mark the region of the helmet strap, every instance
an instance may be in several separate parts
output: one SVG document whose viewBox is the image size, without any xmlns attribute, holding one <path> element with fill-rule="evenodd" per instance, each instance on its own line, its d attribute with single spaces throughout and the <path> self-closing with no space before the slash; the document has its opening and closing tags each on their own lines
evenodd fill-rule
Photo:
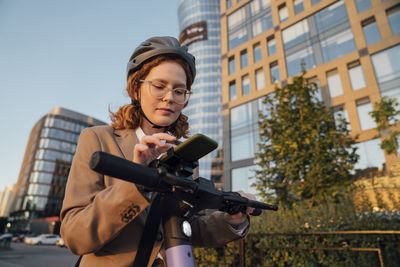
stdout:
<svg viewBox="0 0 400 267">
<path fill-rule="evenodd" d="M 145 119 L 152 125 L 153 125 L 152 128 L 157 129 L 163 129 L 166 131 L 170 131 L 175 128 L 176 125 L 181 116 L 181 114 L 180 114 L 175 122 L 168 126 L 161 126 L 154 123 L 148 119 L 148 118 L 145 114 L 141 107 L 141 105 L 139 101 L 135 99 L 136 100 L 131 100 L 131 103 L 135 108 L 139 109 L 140 112 Z"/>
</svg>

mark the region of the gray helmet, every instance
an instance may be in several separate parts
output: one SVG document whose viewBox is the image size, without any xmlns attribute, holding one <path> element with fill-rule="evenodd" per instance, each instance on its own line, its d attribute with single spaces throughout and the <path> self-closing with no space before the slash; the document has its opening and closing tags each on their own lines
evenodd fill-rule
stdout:
<svg viewBox="0 0 400 267">
<path fill-rule="evenodd" d="M 196 74 L 195 61 L 195 57 L 187 51 L 189 49 L 185 46 L 181 46 L 178 40 L 173 37 L 166 36 L 164 37 L 153 37 L 143 42 L 136 48 L 129 61 L 127 65 L 127 80 L 130 75 L 138 70 L 142 65 L 146 61 L 156 56 L 163 55 L 176 55 L 186 61 L 190 67 L 191 72 L 194 80 Z"/>
</svg>

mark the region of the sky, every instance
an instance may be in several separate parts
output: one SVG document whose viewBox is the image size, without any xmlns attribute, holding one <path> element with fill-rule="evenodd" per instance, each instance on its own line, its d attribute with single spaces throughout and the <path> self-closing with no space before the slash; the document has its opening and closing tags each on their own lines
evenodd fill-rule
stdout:
<svg viewBox="0 0 400 267">
<path fill-rule="evenodd" d="M 115 111 L 122 105 L 130 102 L 125 92 L 126 80 L 126 64 L 134 49 L 143 41 L 152 36 L 179 36 L 177 9 L 178 0 L 19 0 L 0 0 L 0 169 L 0 190 L 17 182 L 18 177 L 30 132 L 37 121 L 56 106 L 70 109 L 109 123 L 108 107 Z"/>
</svg>

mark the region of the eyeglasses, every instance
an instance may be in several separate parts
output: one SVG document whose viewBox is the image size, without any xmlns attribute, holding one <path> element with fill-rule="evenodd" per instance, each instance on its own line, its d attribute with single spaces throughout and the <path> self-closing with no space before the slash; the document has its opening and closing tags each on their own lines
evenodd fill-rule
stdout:
<svg viewBox="0 0 400 267">
<path fill-rule="evenodd" d="M 165 97 L 169 91 L 172 91 L 174 101 L 178 104 L 185 104 L 189 99 L 191 92 L 184 87 L 172 88 L 167 87 L 164 83 L 156 81 L 148 80 L 140 80 L 140 82 L 144 82 L 149 84 L 149 86 L 150 94 L 154 97 L 158 99 L 161 99 Z"/>
</svg>

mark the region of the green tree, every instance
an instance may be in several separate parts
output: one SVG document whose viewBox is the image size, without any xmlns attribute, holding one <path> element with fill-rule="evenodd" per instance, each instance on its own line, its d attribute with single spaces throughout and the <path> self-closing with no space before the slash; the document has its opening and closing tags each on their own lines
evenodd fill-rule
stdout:
<svg viewBox="0 0 400 267">
<path fill-rule="evenodd" d="M 358 159 L 354 145 L 355 141 L 350 137 L 346 122 L 342 117 L 336 123 L 332 111 L 316 98 L 317 88 L 316 84 L 310 83 L 304 73 L 294 78 L 292 83 L 281 88 L 276 87 L 275 92 L 269 95 L 263 100 L 264 108 L 259 114 L 260 143 L 258 144 L 257 163 L 260 167 L 256 172 L 256 180 L 255 185 L 263 198 L 270 202 L 272 196 L 281 204 L 291 205 L 300 200 L 310 200 L 310 206 L 338 198 L 341 192 L 351 181 L 350 171 Z"/>
<path fill-rule="evenodd" d="M 393 129 L 393 126 L 395 126 L 399 120 L 400 110 L 400 104 L 398 103 L 396 98 L 389 98 L 385 96 L 378 102 L 374 103 L 374 110 L 369 113 L 373 118 L 377 125 L 377 129 L 379 133 L 376 137 L 385 137 L 381 144 L 381 148 L 389 154 L 394 154 L 398 157 L 398 153 L 397 153 L 399 145 L 397 139 L 397 137 L 400 133 L 399 131 Z"/>
</svg>

